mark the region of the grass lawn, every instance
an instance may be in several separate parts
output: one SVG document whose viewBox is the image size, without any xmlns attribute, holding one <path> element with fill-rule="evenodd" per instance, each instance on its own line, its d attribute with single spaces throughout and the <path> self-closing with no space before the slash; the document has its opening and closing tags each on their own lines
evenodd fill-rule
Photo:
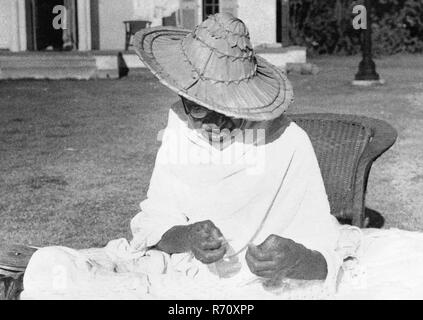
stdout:
<svg viewBox="0 0 423 320">
<path fill-rule="evenodd" d="M 158 131 L 165 127 L 168 107 L 178 97 L 161 85 L 147 71 L 119 80 L 78 81 L 0 81 L 0 241 L 44 246 L 49 245 L 64 245 L 79 248 L 105 245 L 108 240 L 121 237 L 130 238 L 129 221 L 138 211 L 138 204 L 145 196 L 159 143 L 156 138 Z M 359 57 L 321 57 L 310 60 L 322 69 L 318 76 L 290 75 L 297 95 L 292 112 L 327 112 L 360 114 L 387 120 L 399 131 L 399 138 L 395 146 L 374 164 L 369 181 L 367 206 L 381 213 L 385 219 L 385 227 L 395 227 L 423 231 L 423 56 L 402 55 L 377 60 L 378 70 L 387 83 L 383 86 L 372 88 L 359 88 L 349 85 L 357 69 Z"/>
</svg>

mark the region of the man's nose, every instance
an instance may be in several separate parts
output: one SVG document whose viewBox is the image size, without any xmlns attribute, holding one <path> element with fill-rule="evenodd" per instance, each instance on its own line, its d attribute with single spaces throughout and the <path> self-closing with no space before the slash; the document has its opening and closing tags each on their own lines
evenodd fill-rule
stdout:
<svg viewBox="0 0 423 320">
<path fill-rule="evenodd" d="M 219 128 L 225 123 L 225 116 L 219 115 L 215 115 L 209 120 L 210 124 L 213 124 Z"/>
</svg>

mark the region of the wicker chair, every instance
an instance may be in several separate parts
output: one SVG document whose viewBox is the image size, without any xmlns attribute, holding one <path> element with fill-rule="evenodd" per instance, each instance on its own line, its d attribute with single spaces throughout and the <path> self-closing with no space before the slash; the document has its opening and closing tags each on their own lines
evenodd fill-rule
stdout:
<svg viewBox="0 0 423 320">
<path fill-rule="evenodd" d="M 359 227 L 364 227 L 365 199 L 367 184 L 372 163 L 395 143 L 397 136 L 396 130 L 389 124 L 381 120 L 351 115 L 316 113 L 314 114 L 290 114 L 290 118 L 307 132 L 313 145 L 319 163 L 329 200 L 332 213 L 342 222 L 352 224 Z"/>
<path fill-rule="evenodd" d="M 316 153 L 330 202 L 332 213 L 343 222 L 349 222 L 357 226 L 363 227 L 365 207 L 365 197 L 368 178 L 371 166 L 374 161 L 394 144 L 397 136 L 396 130 L 384 121 L 351 115 L 325 114 L 290 114 L 289 117 L 307 132 L 310 137 Z M 24 265 L 35 250 L 25 247 L 16 246 L 0 248 L 0 265 L 8 265 L 18 272 L 9 272 L 2 276 L 0 267 L 0 299 L 17 299 L 22 289 L 22 280 L 25 269 Z M 5 248 L 10 252 L 4 252 Z"/>
</svg>

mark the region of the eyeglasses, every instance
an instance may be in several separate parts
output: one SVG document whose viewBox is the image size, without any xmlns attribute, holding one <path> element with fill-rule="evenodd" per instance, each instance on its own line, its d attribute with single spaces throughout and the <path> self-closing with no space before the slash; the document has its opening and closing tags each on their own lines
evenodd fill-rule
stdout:
<svg viewBox="0 0 423 320">
<path fill-rule="evenodd" d="M 202 120 L 213 114 L 217 114 L 217 113 L 213 111 L 206 108 L 184 99 L 183 102 L 184 107 L 186 114 L 197 120 Z"/>
<path fill-rule="evenodd" d="M 183 104 L 185 112 L 188 116 L 191 116 L 194 120 L 201 121 L 209 120 L 218 123 L 216 122 L 224 123 L 229 124 L 227 123 L 232 123 L 232 127 L 244 128 L 246 121 L 242 119 L 234 119 L 229 117 L 225 115 L 212 110 L 210 110 L 197 104 L 194 102 L 184 99 L 182 99 Z"/>
</svg>

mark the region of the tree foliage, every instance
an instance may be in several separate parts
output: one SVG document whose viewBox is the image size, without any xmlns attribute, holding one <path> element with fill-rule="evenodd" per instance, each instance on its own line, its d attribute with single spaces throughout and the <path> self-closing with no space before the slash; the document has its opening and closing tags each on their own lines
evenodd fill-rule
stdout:
<svg viewBox="0 0 423 320">
<path fill-rule="evenodd" d="M 360 31 L 353 28 L 352 22 L 354 18 L 353 9 L 355 5 L 363 4 L 363 0 L 290 0 L 290 37 L 294 44 L 306 46 L 313 52 L 319 54 L 355 54 L 360 52 Z M 375 54 L 393 54 L 401 52 L 419 53 L 423 52 L 423 0 L 371 0 L 372 6 L 371 13 L 373 44 Z"/>
</svg>

